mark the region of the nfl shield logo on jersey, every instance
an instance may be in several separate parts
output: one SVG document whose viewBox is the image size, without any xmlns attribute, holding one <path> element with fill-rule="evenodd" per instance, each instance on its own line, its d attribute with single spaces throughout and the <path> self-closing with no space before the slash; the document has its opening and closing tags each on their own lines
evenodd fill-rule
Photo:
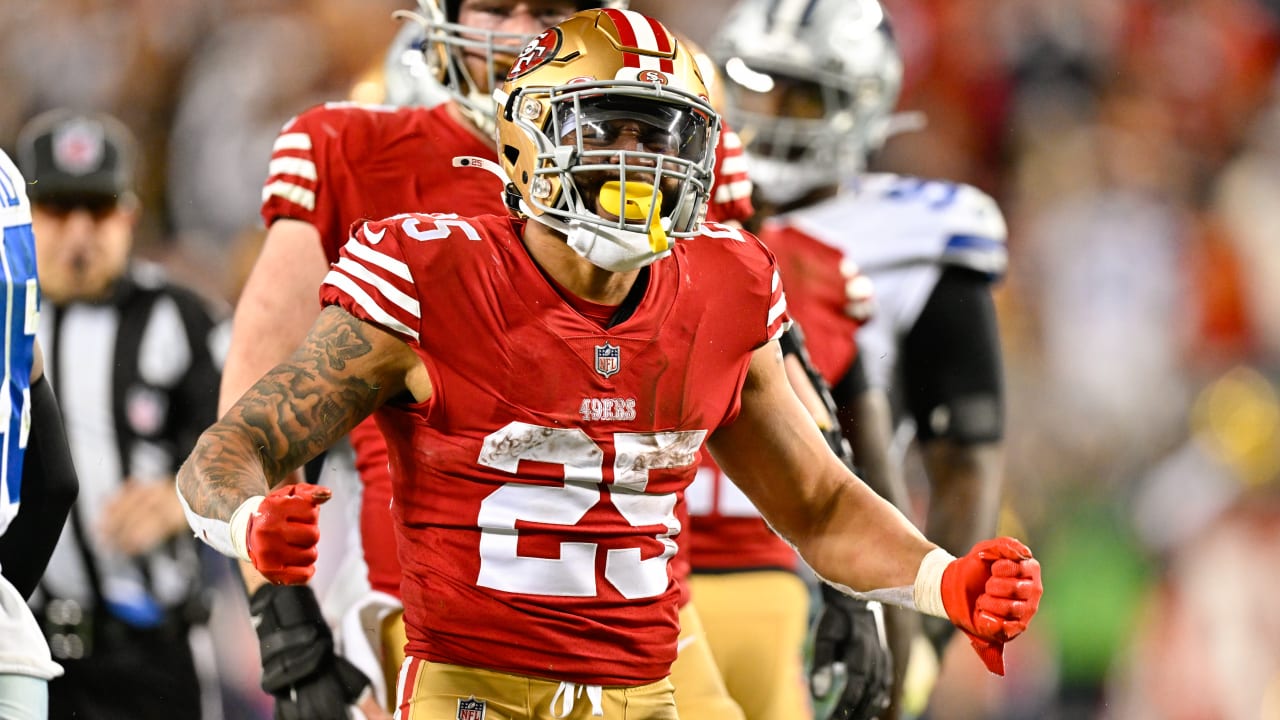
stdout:
<svg viewBox="0 0 1280 720">
<path fill-rule="evenodd" d="M 484 700 L 476 700 L 473 695 L 470 699 L 460 699 L 458 703 L 457 720 L 484 720 L 485 716 L 486 704 Z"/>
<path fill-rule="evenodd" d="M 595 346 L 595 368 L 598 373 L 604 377 L 607 378 L 618 372 L 620 368 L 620 347 L 611 345 L 607 342 L 601 346 Z"/>
</svg>

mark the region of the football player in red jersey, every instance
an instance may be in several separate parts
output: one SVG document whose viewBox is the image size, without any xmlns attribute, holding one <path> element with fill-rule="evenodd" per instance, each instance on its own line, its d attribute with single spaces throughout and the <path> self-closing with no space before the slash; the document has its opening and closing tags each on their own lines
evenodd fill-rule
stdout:
<svg viewBox="0 0 1280 720">
<path fill-rule="evenodd" d="M 782 7 L 767 0 L 740 0 L 709 47 L 725 72 L 731 117 L 742 127 L 761 214 L 760 238 L 776 253 L 794 317 L 806 330 L 814 363 L 838 390 L 847 371 L 854 331 L 871 385 L 893 391 L 904 427 L 912 424 L 929 482 L 927 533 L 954 553 L 995 531 L 1001 497 L 1002 367 L 991 285 L 1006 265 L 1004 220 L 994 201 L 979 189 L 959 183 L 867 171 L 866 165 L 903 117 L 893 115 L 904 72 L 888 16 L 877 0 L 815 0 Z M 860 330 L 850 315 L 841 278 L 829 269 L 854 263 L 875 283 L 876 316 Z M 890 610 L 888 617 L 898 680 L 902 680 L 920 617 Z M 926 631 L 940 654 L 954 631 L 950 624 L 924 617 Z M 876 487 L 904 510 L 911 505 L 904 482 Z M 883 716 L 887 720 L 900 716 L 896 706 Z"/>
<path fill-rule="evenodd" d="M 314 571 L 322 488 L 288 483 L 291 471 L 373 413 L 388 443 L 410 660 L 401 671 L 401 718 L 676 718 L 668 671 L 677 651 L 679 589 L 669 565 L 681 527 L 677 518 L 704 439 L 726 471 L 815 570 L 835 583 L 948 618 L 964 629 L 988 667 L 1002 673 L 1002 645 L 1022 632 L 1039 604 L 1039 566 L 1025 547 L 1008 537 L 983 542 L 958 560 L 924 539 L 898 511 L 863 485 L 832 453 L 787 382 L 775 341 L 789 321 L 773 258 L 754 237 L 722 225 L 699 223 L 709 191 L 718 123 L 694 64 L 659 23 L 636 13 L 604 10 L 581 12 L 525 46 L 499 93 L 498 156 L 520 218 L 410 213 L 362 225 L 344 246 L 320 293 L 326 307 L 298 351 L 256 383 L 203 437 L 180 475 L 180 490 L 194 531 L 218 550 L 250 562 L 275 583 L 304 583 Z"/>
<path fill-rule="evenodd" d="M 494 78 L 504 75 L 513 57 L 531 36 L 580 9 L 601 5 L 595 0 L 425 0 L 419 5 L 426 42 L 420 47 L 438 97 L 451 99 L 429 107 L 394 107 L 333 103 L 310 108 L 285 125 L 275 143 L 263 192 L 262 217 L 269 233 L 237 305 L 220 394 L 220 412 L 224 412 L 259 376 L 289 355 L 319 314 L 316 291 L 356 220 L 381 218 L 407 210 L 448 210 L 474 214 L 504 211 L 501 182 L 487 173 L 455 170 L 451 159 L 462 154 L 496 160 L 492 146 L 493 102 L 487 98 Z M 290 706 L 307 719 L 346 718 L 335 693 L 349 701 L 372 681 L 377 699 L 389 703 L 395 693 L 383 675 L 362 664 L 367 681 L 342 658 L 305 651 L 309 643 L 333 644 L 310 588 L 273 588 L 247 565 L 245 575 L 264 653 L 264 685 L 277 698 L 277 713 Z M 361 531 L 368 581 L 383 606 L 368 608 L 386 619 L 385 628 L 393 637 L 380 649 L 390 654 L 385 664 L 399 667 L 396 636 L 400 574 L 389 515 L 390 487 L 385 443 L 371 420 L 355 429 L 351 436 L 362 484 Z M 367 700 L 360 705 L 368 715 L 380 717 Z"/>
<path fill-rule="evenodd" d="M 468 214 L 503 212 L 502 183 L 488 173 L 452 168 L 455 155 L 497 160 L 488 140 L 493 130 L 493 101 L 487 97 L 491 78 L 503 76 L 520 47 L 530 36 L 576 9 L 610 3 L 558 0 L 421 3 L 413 71 L 427 75 L 417 86 L 408 73 L 387 72 L 388 88 L 398 88 L 397 100 L 437 101 L 434 106 L 393 108 L 334 103 L 310 109 L 286 124 L 276 142 L 263 195 L 262 216 L 269 234 L 238 306 L 220 396 L 224 412 L 258 376 L 289 355 L 319 313 L 314 294 L 355 220 L 381 218 L 405 210 L 446 210 Z M 393 701 L 395 675 L 403 658 L 403 625 L 399 621 L 400 569 L 387 509 L 391 496 L 385 443 L 371 420 L 354 429 L 351 438 L 362 483 L 361 532 L 371 591 L 346 614 L 346 651 L 372 682 L 373 696 Z M 343 659 L 311 653 L 312 663 L 287 662 L 307 642 L 331 643 L 310 589 L 265 587 L 259 575 L 245 568 L 261 639 L 274 650 L 264 653 L 264 686 L 272 688 L 279 706 L 306 703 L 310 696 L 356 695 L 366 684 Z M 688 713 L 738 718 L 703 644 L 694 644 L 681 656 L 679 700 Z M 717 147 L 717 184 L 707 215 L 720 219 L 744 218 L 750 214 L 750 188 L 738 138 L 727 131 Z M 294 617 L 308 632 L 286 634 L 282 617 Z M 698 628 L 691 606 L 683 612 L 690 634 Z M 337 711 L 301 709 L 302 715 Z M 303 638 L 303 643 L 284 643 L 286 637 Z"/>
</svg>

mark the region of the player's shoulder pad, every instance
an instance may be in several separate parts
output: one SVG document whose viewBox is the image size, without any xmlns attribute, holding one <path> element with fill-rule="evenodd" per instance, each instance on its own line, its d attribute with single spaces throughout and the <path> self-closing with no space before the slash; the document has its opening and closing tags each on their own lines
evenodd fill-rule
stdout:
<svg viewBox="0 0 1280 720">
<path fill-rule="evenodd" d="M 478 241 L 489 228 L 484 217 L 462 217 L 455 213 L 421 212 L 410 212 L 394 215 L 380 220 L 364 223 L 377 229 L 393 228 L 396 234 L 408 239 L 423 242 L 450 239 Z"/>
<path fill-rule="evenodd" d="M 862 176 L 858 182 L 858 194 L 869 200 L 896 203 L 924 218 L 928 218 L 949 234 L 966 234 L 983 236 L 1003 243 L 1008 235 L 1003 215 L 994 199 L 985 192 L 967 183 L 887 173 L 875 173 Z"/>
<path fill-rule="evenodd" d="M 686 271 L 699 282 L 723 283 L 732 280 L 727 287 L 736 292 L 769 296 L 773 294 L 778 272 L 775 256 L 755 235 L 738 227 L 705 221 L 700 227 L 699 235 L 678 241 L 687 261 Z M 756 278 L 759 282 L 748 279 Z"/>
<path fill-rule="evenodd" d="M 752 233 L 739 227 L 716 222 L 706 221 L 699 226 L 699 235 L 680 242 L 687 243 L 692 254 L 718 256 L 724 259 L 737 258 L 738 262 L 772 264 L 773 256 L 761 241 Z"/>
<path fill-rule="evenodd" d="M 473 287 L 470 283 L 489 271 L 492 265 L 491 244 L 481 241 L 494 236 L 498 216 L 463 218 L 449 214 L 406 213 L 374 221 L 357 223 L 326 278 L 322 296 L 323 302 L 341 305 L 415 342 L 420 338 L 417 327 L 421 320 L 420 304 L 428 299 L 453 298 Z"/>
<path fill-rule="evenodd" d="M 349 244 L 361 245 L 393 257 L 416 260 L 415 265 L 438 265 L 444 257 L 458 258 L 463 255 L 474 254 L 481 249 L 482 241 L 490 231 L 486 218 L 463 218 L 451 213 L 403 213 L 378 220 L 359 222 L 353 225 Z"/>
<path fill-rule="evenodd" d="M 274 150 L 291 149 L 310 151 L 319 145 L 329 145 L 347 151 L 357 151 L 364 146 L 376 144 L 378 135 L 392 126 L 387 121 L 398 112 L 399 108 L 350 102 L 328 102 L 312 106 L 286 122 L 279 134 Z"/>
<path fill-rule="evenodd" d="M 345 101 L 341 102 L 326 102 L 313 105 L 288 120 L 283 127 L 287 131 L 302 126 L 313 126 L 318 123 L 329 122 L 343 124 L 375 116 L 395 113 L 399 109 L 393 106 L 370 104 Z"/>
<path fill-rule="evenodd" d="M 710 246 L 719 248 L 723 251 L 751 252 L 751 248 L 760 244 L 753 234 L 740 227 L 719 222 L 705 221 L 698 226 L 698 235 L 688 239 L 688 241 L 697 243 L 701 246 Z"/>
<path fill-rule="evenodd" d="M 995 278 L 1003 274 L 1007 265 L 1007 226 L 1003 215 L 994 199 L 984 191 L 966 183 L 886 173 L 864 175 L 860 180 L 859 193 L 867 201 L 897 206 L 903 214 L 909 214 L 910 220 L 904 223 L 913 226 L 916 237 L 929 236 L 937 238 L 941 261 L 945 264 L 962 266 L 985 273 Z"/>
<path fill-rule="evenodd" d="M 31 213 L 30 204 L 26 191 L 26 182 L 16 165 L 3 149 L 0 149 L 0 227 L 31 224 Z"/>
</svg>

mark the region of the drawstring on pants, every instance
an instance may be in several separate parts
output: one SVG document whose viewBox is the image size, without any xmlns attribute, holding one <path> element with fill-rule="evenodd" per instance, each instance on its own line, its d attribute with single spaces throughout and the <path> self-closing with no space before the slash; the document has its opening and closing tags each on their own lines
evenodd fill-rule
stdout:
<svg viewBox="0 0 1280 720">
<path fill-rule="evenodd" d="M 569 682 L 561 682 L 551 702 L 552 715 L 556 718 L 567 718 L 574 708 L 575 698 L 581 696 L 585 692 L 587 698 L 590 703 L 593 717 L 604 717 L 602 706 L 603 688 L 598 685 L 581 685 Z M 560 710 L 556 709 L 557 701 L 560 701 Z"/>
</svg>

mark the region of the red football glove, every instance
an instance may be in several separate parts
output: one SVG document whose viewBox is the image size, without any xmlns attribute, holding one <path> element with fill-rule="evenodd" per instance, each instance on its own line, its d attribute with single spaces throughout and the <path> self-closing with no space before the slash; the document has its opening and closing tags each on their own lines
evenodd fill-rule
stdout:
<svg viewBox="0 0 1280 720">
<path fill-rule="evenodd" d="M 1040 566 L 1026 546 L 1012 538 L 1002 537 L 980 542 L 966 555 L 950 563 L 943 572 L 941 584 L 942 601 L 949 619 L 967 635 L 975 650 L 991 673 L 1004 676 L 1003 645 L 1022 633 L 1037 610 L 1043 591 Z"/>
<path fill-rule="evenodd" d="M 319 506 L 331 498 L 331 491 L 325 487 L 307 484 L 291 484 L 282 486 L 269 493 L 249 519 L 247 526 L 247 552 L 254 567 L 273 583 L 291 585 L 304 584 L 313 576 L 318 555 L 319 527 Z"/>
</svg>

